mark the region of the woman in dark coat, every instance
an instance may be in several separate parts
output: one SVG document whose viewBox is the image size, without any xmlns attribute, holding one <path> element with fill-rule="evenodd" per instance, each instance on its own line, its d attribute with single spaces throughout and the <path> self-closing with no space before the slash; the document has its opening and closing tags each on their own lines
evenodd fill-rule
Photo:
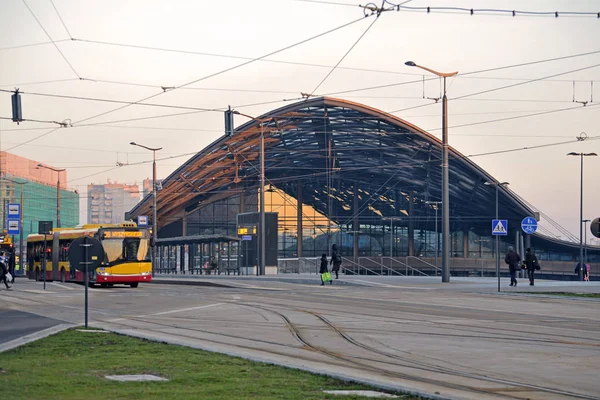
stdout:
<svg viewBox="0 0 600 400">
<path fill-rule="evenodd" d="M 319 273 L 321 277 L 321 285 L 324 285 L 323 277 L 322 274 L 329 272 L 328 269 L 328 262 L 326 254 L 322 254 L 321 262 L 320 266 Z M 330 284 L 332 284 L 332 282 L 330 279 Z"/>
<path fill-rule="evenodd" d="M 532 249 L 531 248 L 527 248 L 526 250 L 525 261 L 524 263 L 527 270 L 527 271 L 531 286 L 534 286 L 534 275 L 536 268 L 539 269 L 539 265 L 536 257 Z"/>
<path fill-rule="evenodd" d="M 336 278 L 337 280 L 339 277 L 339 272 L 342 260 L 341 254 L 339 252 L 336 244 L 332 244 L 332 257 L 330 263 L 331 264 L 333 264 L 332 272 L 335 272 Z"/>
</svg>

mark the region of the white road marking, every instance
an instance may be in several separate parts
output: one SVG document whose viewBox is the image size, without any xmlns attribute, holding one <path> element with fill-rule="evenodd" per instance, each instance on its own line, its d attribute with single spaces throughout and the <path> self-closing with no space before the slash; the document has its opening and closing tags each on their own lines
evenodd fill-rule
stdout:
<svg viewBox="0 0 600 400">
<path fill-rule="evenodd" d="M 153 314 L 150 314 L 155 316 L 158 315 L 163 315 L 188 311 L 206 308 L 212 307 L 225 304 L 226 303 L 214 303 L 216 304 L 211 304 L 203 306 L 194 307 L 176 310 L 167 311 Z"/>
<path fill-rule="evenodd" d="M 27 292 L 41 294 L 53 294 L 57 292 L 48 291 L 44 290 L 42 290 L 25 289 L 20 291 Z"/>
<path fill-rule="evenodd" d="M 371 281 L 359 280 L 352 280 L 354 281 L 361 282 L 369 284 L 377 285 L 385 287 L 394 288 L 408 289 L 425 290 L 432 290 L 432 288 L 417 287 L 405 286 L 392 285 L 375 282 Z"/>
<path fill-rule="evenodd" d="M 56 285 L 55 286 L 69 290 L 75 290 L 75 288 L 64 285 L 57 283 L 52 282 L 48 284 L 52 285 Z"/>
</svg>

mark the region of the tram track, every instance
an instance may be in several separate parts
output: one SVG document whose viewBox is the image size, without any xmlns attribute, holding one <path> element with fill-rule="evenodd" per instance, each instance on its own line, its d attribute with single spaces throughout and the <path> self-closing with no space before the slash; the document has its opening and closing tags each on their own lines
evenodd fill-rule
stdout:
<svg viewBox="0 0 600 400">
<path fill-rule="evenodd" d="M 310 314 L 319 319 L 347 342 L 373 353 L 390 358 L 409 363 L 410 364 L 387 363 L 395 366 L 411 368 L 430 372 L 456 376 L 464 378 L 512 386 L 518 390 L 529 391 L 533 390 L 548 393 L 556 394 L 573 398 L 588 399 L 592 400 L 598 397 L 537 385 L 533 385 L 510 380 L 494 378 L 470 373 L 458 372 L 448 368 L 436 365 L 420 362 L 379 350 L 356 340 L 318 313 L 299 310 L 293 310 Z M 489 390 L 466 385 L 460 385 L 434 379 L 430 379 L 391 371 L 353 360 L 354 356 L 344 356 L 310 344 L 300 333 L 301 329 L 294 324 L 283 314 L 274 310 L 255 305 L 255 307 L 272 312 L 280 316 L 288 326 L 294 337 L 302 344 L 331 357 L 347 361 L 369 370 L 404 379 L 439 385 L 443 387 L 480 393 L 491 394 L 508 398 L 523 399 L 523 397 L 518 397 L 500 392 L 515 390 L 510 388 Z M 365 359 L 372 362 L 383 363 L 379 359 Z"/>
</svg>

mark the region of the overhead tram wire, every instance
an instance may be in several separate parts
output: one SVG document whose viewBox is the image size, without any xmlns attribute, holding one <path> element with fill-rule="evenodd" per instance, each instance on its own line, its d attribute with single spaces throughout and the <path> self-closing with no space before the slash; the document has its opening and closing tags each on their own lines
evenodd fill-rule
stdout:
<svg viewBox="0 0 600 400">
<path fill-rule="evenodd" d="M 497 67 L 463 73 L 456 76 L 458 77 L 477 74 L 487 72 L 516 68 L 544 63 L 551 62 L 596 54 L 600 54 L 600 50 L 596 50 L 594 51 L 574 54 L 566 56 L 557 57 L 546 59 Z M 353 92 L 379 89 L 417 83 L 421 83 L 424 81 L 428 81 L 437 80 L 437 77 L 428 78 L 395 83 L 362 88 L 339 91 L 323 94 L 323 96 L 332 96 L 340 94 L 355 93 Z"/>
<path fill-rule="evenodd" d="M 26 86 L 43 84 L 56 83 L 60 83 L 72 81 L 78 81 L 81 79 L 77 78 L 68 78 L 66 79 L 62 79 L 43 81 L 39 81 L 22 83 L 4 84 L 0 85 L 0 87 L 7 87 Z"/>
<path fill-rule="evenodd" d="M 583 110 L 592 108 L 600 105 L 600 103 L 596 104 L 592 104 L 585 107 L 579 106 L 570 107 L 548 111 L 540 112 L 517 116 L 496 119 L 476 122 L 452 126 L 448 128 L 455 128 L 472 126 L 485 124 L 506 121 L 530 117 L 535 116 L 551 114 L 566 111 L 579 110 Z M 428 132 L 439 130 L 442 128 L 433 128 L 425 130 Z"/>
<path fill-rule="evenodd" d="M 179 106 L 162 104 L 145 103 L 137 102 L 123 101 L 111 99 L 94 98 L 78 96 L 63 95 L 46 93 L 29 92 L 23 91 L 19 91 L 20 94 L 26 95 L 48 97 L 68 99 L 102 102 L 121 104 L 137 105 L 142 106 L 158 107 L 180 109 L 184 110 L 207 111 L 219 111 L 221 110 L 214 109 L 194 107 Z M 14 91 L 2 89 L 0 89 L 0 92 L 5 92 L 14 93 Z"/>
<path fill-rule="evenodd" d="M 19 49 L 23 48 L 39 46 L 51 44 L 60 43 L 64 42 L 71 41 L 71 39 L 61 39 L 59 40 L 46 42 L 42 42 L 29 44 L 13 46 L 0 48 L 0 51 L 9 50 Z"/>
<path fill-rule="evenodd" d="M 551 17 L 555 18 L 562 17 L 590 17 L 600 19 L 600 12 L 561 11 L 533 11 L 502 9 L 482 9 L 458 7 L 433 7 L 429 6 L 421 7 L 406 6 L 392 3 L 392 2 L 386 0 L 383 2 L 396 8 L 397 11 L 425 12 L 428 14 L 437 12 L 440 13 L 457 13 L 475 15 L 488 15 L 522 17 Z"/>
<path fill-rule="evenodd" d="M 164 90 L 158 93 L 139 100 L 138 103 L 161 95 L 164 93 L 191 85 L 196 83 L 231 71 L 250 64 L 260 60 L 290 49 L 318 38 L 346 27 L 354 24 L 369 16 L 365 16 L 337 27 L 300 41 L 293 44 L 268 53 L 264 55 L 231 67 L 188 82 L 182 85 L 176 86 L 169 90 Z M 135 103 L 126 105 L 77 121 L 75 124 L 83 122 L 103 116 L 120 110 L 128 107 L 138 102 L 133 102 Z"/>
<path fill-rule="evenodd" d="M 36 21 L 41 28 L 65 61 L 73 72 L 78 78 L 82 78 L 81 77 L 63 53 L 44 27 L 34 13 L 27 3 L 26 0 L 22 0 L 23 3 L 29 11 Z"/>
<path fill-rule="evenodd" d="M 70 39 L 71 38 L 73 37 L 70 32 L 60 14 L 58 10 L 55 5 L 53 0 L 50 0 L 51 3 L 62 24 Z"/>
<path fill-rule="evenodd" d="M 201 52 L 147 46 L 110 42 L 92 40 L 76 38 L 70 40 L 87 43 L 147 50 L 168 52 L 224 58 L 246 60 L 255 60 L 250 57 L 230 55 L 226 54 Z M 422 74 L 378 69 L 366 68 L 346 67 L 338 66 L 337 69 L 361 72 L 377 73 L 397 75 L 416 76 L 422 77 Z M 261 59 L 260 62 L 284 64 L 322 68 L 332 68 L 332 65 L 269 59 Z M 504 69 L 504 66 L 499 68 L 493 68 L 486 70 L 460 74 L 455 78 L 502 80 L 528 80 L 524 78 L 483 77 L 475 77 L 465 76 L 471 74 L 494 71 L 498 69 Z M 161 88 L 161 85 L 138 84 L 134 83 L 82 78 L 84 80 L 147 87 Z M 524 66 L 539 63 L 537 62 L 514 65 L 514 67 Z M 553 61 L 573 57 L 572 55 L 567 57 L 560 57 L 549 61 Z M 582 53 L 581 55 L 587 55 L 596 53 L 598 52 Z M 575 80 L 578 82 L 588 82 L 588 80 Z M 203 89 L 201 88 L 185 88 L 190 90 L 197 89 Z M 567 81 L 572 83 L 572 80 Z"/>
<path fill-rule="evenodd" d="M 448 100 L 457 100 L 482 94 L 497 91 L 502 90 L 535 82 L 542 81 L 546 78 L 548 78 L 578 72 L 584 70 L 600 67 L 600 64 L 594 64 L 594 65 L 576 69 L 563 72 L 556 74 L 550 75 L 546 77 L 531 79 L 527 81 L 495 88 L 473 93 L 468 94 L 454 98 Z M 437 103 L 427 103 L 427 104 L 411 107 L 392 111 L 388 112 L 391 114 L 412 109 L 417 108 L 428 106 L 432 105 Z M 470 73 L 476 73 L 475 71 Z"/>
<path fill-rule="evenodd" d="M 372 22 L 358 38 L 350 47 L 346 52 L 327 74 L 312 91 L 308 97 L 309 98 L 313 96 L 313 95 L 329 77 L 335 70 L 339 65 L 350 53 L 354 48 L 361 40 L 378 20 L 381 14 L 377 13 L 375 18 Z"/>
</svg>

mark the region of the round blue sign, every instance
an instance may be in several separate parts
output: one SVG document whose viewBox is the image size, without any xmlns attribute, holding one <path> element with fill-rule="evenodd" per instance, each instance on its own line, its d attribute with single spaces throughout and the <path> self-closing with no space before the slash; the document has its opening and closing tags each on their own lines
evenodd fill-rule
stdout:
<svg viewBox="0 0 600 400">
<path fill-rule="evenodd" d="M 532 234 L 536 232 L 538 225 L 536 219 L 533 217 L 527 217 L 522 220 L 521 226 L 523 231 L 528 234 Z"/>
</svg>

